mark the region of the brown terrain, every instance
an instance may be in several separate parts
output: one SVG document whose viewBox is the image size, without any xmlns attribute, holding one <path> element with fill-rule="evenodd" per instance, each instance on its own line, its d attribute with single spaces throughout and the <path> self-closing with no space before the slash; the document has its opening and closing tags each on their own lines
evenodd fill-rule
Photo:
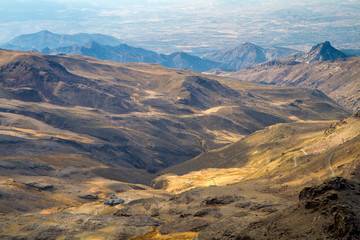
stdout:
<svg viewBox="0 0 360 240">
<path fill-rule="evenodd" d="M 309 63 L 302 63 L 291 60 L 276 60 L 265 63 L 261 65 L 248 68 L 233 72 L 227 72 L 219 70 L 210 71 L 210 73 L 218 76 L 234 78 L 244 81 L 248 81 L 272 85 L 276 85 L 286 87 L 306 87 L 320 90 L 333 99 L 338 103 L 351 111 L 356 112 L 360 110 L 360 96 L 358 90 L 360 86 L 360 57 L 351 57 L 353 58 L 342 59 L 331 61 L 317 61 Z"/>
<path fill-rule="evenodd" d="M 206 75 L 187 70 L 171 69 L 154 64 L 114 63 L 81 56 L 49 56 L 37 53 L 0 50 L 0 239 L 282 239 L 301 238 L 358 239 L 359 192 L 360 118 L 359 114 L 351 115 L 334 101 L 318 90 L 289 87 L 284 88 Z M 314 226 L 309 219 L 319 219 Z"/>
</svg>

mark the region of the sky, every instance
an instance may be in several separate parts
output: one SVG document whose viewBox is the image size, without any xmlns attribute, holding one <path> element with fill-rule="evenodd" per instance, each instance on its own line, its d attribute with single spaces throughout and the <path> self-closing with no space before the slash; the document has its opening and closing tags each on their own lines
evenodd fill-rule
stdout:
<svg viewBox="0 0 360 240">
<path fill-rule="evenodd" d="M 171 0 L 100 0 L 0 0 L 0 42 L 5 42 L 18 35 L 47 30 L 56 33 L 65 33 L 70 34 L 83 32 L 88 33 L 99 33 L 111 35 L 121 39 L 127 44 L 164 53 L 179 51 L 192 52 L 198 54 L 211 50 L 224 49 L 245 42 L 252 42 L 261 46 L 288 46 L 299 47 L 310 46 L 328 40 L 335 46 L 342 48 L 360 48 L 360 0 L 304 0 L 300 1 L 278 0 Z"/>
</svg>

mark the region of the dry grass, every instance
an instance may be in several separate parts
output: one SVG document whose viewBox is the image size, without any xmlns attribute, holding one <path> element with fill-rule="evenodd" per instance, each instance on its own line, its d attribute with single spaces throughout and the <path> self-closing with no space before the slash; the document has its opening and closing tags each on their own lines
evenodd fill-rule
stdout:
<svg viewBox="0 0 360 240">
<path fill-rule="evenodd" d="M 159 177 L 154 181 L 165 181 L 163 190 L 173 193 L 177 194 L 195 188 L 199 188 L 211 186 L 222 186 L 239 182 L 246 176 L 250 173 L 256 170 L 255 168 L 228 168 L 224 169 L 205 169 L 198 171 L 191 172 L 187 174 L 179 176 L 177 175 L 164 175 Z"/>
<path fill-rule="evenodd" d="M 133 237 L 128 240 L 171 240 L 175 239 L 180 240 L 191 240 L 197 237 L 198 233 L 194 232 L 173 233 L 172 234 L 164 235 L 161 234 L 156 227 L 152 227 L 149 232 L 148 232 L 141 236 L 137 237 Z"/>
<path fill-rule="evenodd" d="M 280 189 L 286 185 L 288 189 L 283 191 L 292 194 L 308 184 L 317 184 L 333 176 L 350 176 L 351 169 L 356 169 L 358 155 L 360 151 L 357 147 L 357 140 L 360 129 L 360 118 L 351 117 L 342 121 L 336 122 L 305 122 L 275 125 L 255 133 L 238 142 L 218 150 L 212 151 L 182 164 L 169 168 L 167 172 L 184 173 L 188 169 L 205 168 L 209 166 L 220 166 L 224 169 L 208 169 L 196 171 L 181 175 L 164 175 L 155 180 L 163 183 L 163 189 L 176 193 L 188 190 L 197 187 L 204 187 L 212 185 L 222 185 L 246 182 L 259 182 L 265 180 L 264 187 L 269 185 L 269 189 Z"/>
</svg>

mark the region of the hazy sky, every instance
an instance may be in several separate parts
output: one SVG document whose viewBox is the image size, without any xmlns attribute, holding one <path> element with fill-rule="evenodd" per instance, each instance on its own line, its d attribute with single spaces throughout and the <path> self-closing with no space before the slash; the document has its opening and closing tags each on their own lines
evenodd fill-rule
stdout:
<svg viewBox="0 0 360 240">
<path fill-rule="evenodd" d="M 335 46 L 346 47 L 360 47 L 360 0 L 304 0 L 300 1 L 278 0 L 180 0 L 100 0 L 0 0 L 0 42 L 6 41 L 20 34 L 37 32 L 45 29 L 57 33 L 102 33 L 115 36 L 123 40 L 130 45 L 140 46 L 163 52 L 171 52 L 175 50 L 200 52 L 206 48 L 223 48 L 247 41 L 253 42 L 260 45 L 310 45 L 327 40 L 331 41 Z"/>
</svg>

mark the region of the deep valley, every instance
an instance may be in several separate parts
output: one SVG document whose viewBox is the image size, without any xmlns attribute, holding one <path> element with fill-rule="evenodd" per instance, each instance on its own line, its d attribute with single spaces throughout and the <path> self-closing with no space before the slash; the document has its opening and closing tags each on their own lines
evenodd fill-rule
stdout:
<svg viewBox="0 0 360 240">
<path fill-rule="evenodd" d="M 87 56 L 73 55 L 47 55 L 42 53 L 5 50 L 0 49 L 0 239 L 7 239 L 359 239 L 360 147 L 360 122 L 358 94 L 358 58 L 318 59 L 310 62 L 308 55 L 302 55 L 303 63 L 299 59 L 273 60 L 233 72 L 217 69 L 204 73 L 184 69 L 170 68 L 152 63 L 123 63 L 101 60 Z"/>
</svg>

